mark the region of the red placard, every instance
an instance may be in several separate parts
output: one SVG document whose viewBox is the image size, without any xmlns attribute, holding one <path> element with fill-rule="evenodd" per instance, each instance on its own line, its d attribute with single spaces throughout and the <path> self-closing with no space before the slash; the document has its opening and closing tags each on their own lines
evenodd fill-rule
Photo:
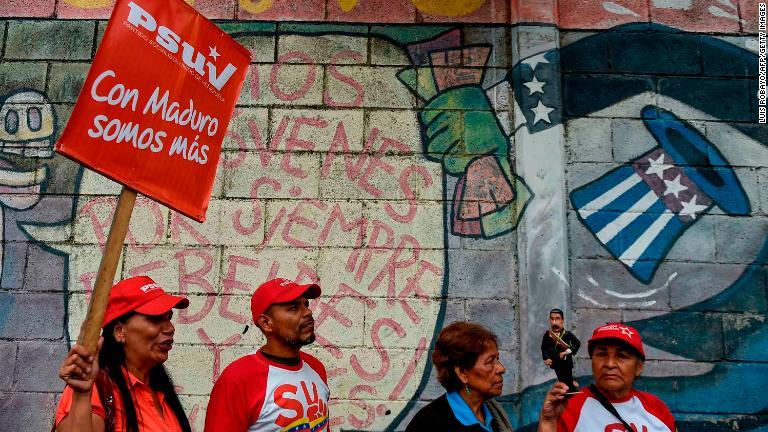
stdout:
<svg viewBox="0 0 768 432">
<path fill-rule="evenodd" d="M 110 178 L 198 221 L 204 221 L 219 159 L 222 143 L 250 61 L 251 53 L 182 0 L 118 0 L 84 85 L 65 130 L 56 145 L 57 151 Z"/>
</svg>

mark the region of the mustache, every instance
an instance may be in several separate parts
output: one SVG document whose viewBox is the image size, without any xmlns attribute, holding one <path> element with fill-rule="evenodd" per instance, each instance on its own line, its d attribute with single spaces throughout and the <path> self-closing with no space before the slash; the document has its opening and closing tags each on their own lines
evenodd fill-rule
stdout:
<svg viewBox="0 0 768 432">
<path fill-rule="evenodd" d="M 309 319 L 305 322 L 300 324 L 300 328 L 304 328 L 310 326 L 314 326 L 315 322 L 313 318 Z"/>
</svg>

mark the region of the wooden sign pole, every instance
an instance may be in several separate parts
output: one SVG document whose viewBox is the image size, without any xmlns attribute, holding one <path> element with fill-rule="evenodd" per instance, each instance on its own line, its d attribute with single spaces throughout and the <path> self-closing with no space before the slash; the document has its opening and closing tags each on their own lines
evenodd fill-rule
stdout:
<svg viewBox="0 0 768 432">
<path fill-rule="evenodd" d="M 100 332 L 110 292 L 127 232 L 137 193 L 129 188 L 124 187 L 119 197 L 114 217 L 110 229 L 101 262 L 99 267 L 86 318 L 81 327 L 78 343 L 82 345 L 90 352 L 96 354 Z"/>
</svg>

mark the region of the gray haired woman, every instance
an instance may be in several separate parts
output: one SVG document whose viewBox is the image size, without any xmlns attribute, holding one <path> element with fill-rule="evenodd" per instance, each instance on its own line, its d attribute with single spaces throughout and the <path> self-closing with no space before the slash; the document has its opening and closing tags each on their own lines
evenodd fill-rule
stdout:
<svg viewBox="0 0 768 432">
<path fill-rule="evenodd" d="M 498 341 L 496 335 L 486 328 L 478 324 L 467 322 L 454 322 L 443 329 L 438 336 L 432 360 L 437 371 L 440 384 L 446 389 L 446 393 L 421 409 L 407 427 L 405 432 L 427 431 L 476 432 L 512 432 L 512 427 L 508 418 L 503 409 L 493 398 L 502 394 L 504 367 L 499 360 Z"/>
</svg>

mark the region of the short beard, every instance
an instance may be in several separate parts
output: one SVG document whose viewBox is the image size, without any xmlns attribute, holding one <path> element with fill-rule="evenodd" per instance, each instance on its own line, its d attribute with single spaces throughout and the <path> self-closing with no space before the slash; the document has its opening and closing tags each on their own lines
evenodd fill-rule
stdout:
<svg viewBox="0 0 768 432">
<path fill-rule="evenodd" d="M 302 340 L 302 339 L 290 337 L 285 339 L 285 343 L 292 347 L 296 348 L 300 348 L 307 345 L 312 344 L 315 340 L 315 333 L 311 333 L 313 334 L 306 339 Z"/>
</svg>

